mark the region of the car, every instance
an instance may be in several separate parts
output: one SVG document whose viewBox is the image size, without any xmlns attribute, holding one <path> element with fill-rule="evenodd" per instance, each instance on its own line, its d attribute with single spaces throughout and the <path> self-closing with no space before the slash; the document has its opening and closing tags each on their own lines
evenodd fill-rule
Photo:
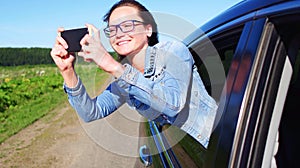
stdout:
<svg viewBox="0 0 300 168">
<path fill-rule="evenodd" d="M 183 41 L 192 53 L 200 74 L 208 91 L 216 100 L 219 106 L 207 149 L 187 135 L 177 144 L 171 148 L 179 162 L 178 167 L 284 167 L 297 167 L 297 153 L 300 149 L 300 143 L 297 133 L 300 128 L 297 105 L 300 92 L 300 0 L 243 0 L 225 11 L 202 26 L 187 37 Z M 153 157 L 153 167 L 172 167 L 168 165 L 162 164 Z M 166 135 L 167 142 L 172 141 L 172 136 Z"/>
</svg>

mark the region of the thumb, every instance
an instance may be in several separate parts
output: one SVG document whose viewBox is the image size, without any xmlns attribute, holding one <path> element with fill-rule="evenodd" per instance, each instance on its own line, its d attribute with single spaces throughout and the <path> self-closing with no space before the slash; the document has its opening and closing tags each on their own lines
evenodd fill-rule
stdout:
<svg viewBox="0 0 300 168">
<path fill-rule="evenodd" d="M 100 33 L 99 29 L 97 29 L 94 25 L 90 24 L 86 24 L 87 29 L 88 27 L 89 35 L 91 36 L 98 37 L 96 38 L 100 39 Z"/>
</svg>

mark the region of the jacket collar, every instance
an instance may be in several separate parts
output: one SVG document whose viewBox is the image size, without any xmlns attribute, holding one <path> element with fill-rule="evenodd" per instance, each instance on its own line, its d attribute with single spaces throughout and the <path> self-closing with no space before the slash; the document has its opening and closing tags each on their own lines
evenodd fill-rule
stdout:
<svg viewBox="0 0 300 168">
<path fill-rule="evenodd" d="M 154 46 L 148 46 L 146 51 L 145 64 L 144 76 L 147 78 L 151 77 L 154 74 L 155 70 L 156 60 L 157 48 Z"/>
</svg>

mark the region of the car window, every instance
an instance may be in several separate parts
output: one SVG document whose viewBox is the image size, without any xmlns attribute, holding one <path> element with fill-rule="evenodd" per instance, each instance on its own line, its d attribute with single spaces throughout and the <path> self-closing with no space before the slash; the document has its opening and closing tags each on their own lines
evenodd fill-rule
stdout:
<svg viewBox="0 0 300 168">
<path fill-rule="evenodd" d="M 276 156 L 277 167 L 284 167 L 288 165 L 296 165 L 297 161 L 297 155 L 300 148 L 300 143 L 298 140 L 298 135 L 294 132 L 298 132 L 300 127 L 299 125 L 298 108 L 296 104 L 300 101 L 298 100 L 300 93 L 300 74 L 299 70 L 300 60 L 300 51 L 298 47 L 295 62 L 293 68 L 293 73 L 288 92 L 286 99 L 285 104 L 280 123 L 279 132 L 279 144 L 278 142 L 279 147 Z"/>
<path fill-rule="evenodd" d="M 227 75 L 236 48 L 243 28 L 243 26 L 239 27 L 226 32 L 222 32 L 219 34 L 210 36 L 205 39 L 199 41 L 198 43 L 191 46 L 190 49 L 193 55 L 199 73 L 209 94 L 218 102 L 225 83 L 225 79 Z"/>
<path fill-rule="evenodd" d="M 208 37 L 202 38 L 192 45 L 189 48 L 193 56 L 200 75 L 208 92 L 218 101 L 225 83 L 225 79 L 232 61 L 238 43 L 243 29 L 243 25 L 227 32 L 223 32 L 220 34 Z M 172 149 L 180 163 L 182 167 L 202 167 L 205 161 L 207 149 L 206 149 L 189 135 L 185 135 L 177 144 L 172 147 Z M 181 134 L 181 130 L 176 128 L 171 131 L 166 132 L 166 137 L 168 142 L 172 142 L 177 134 Z M 224 78 L 221 80 L 211 80 L 212 75 L 218 78 Z M 163 129 L 168 129 L 169 125 L 163 127 Z"/>
<path fill-rule="evenodd" d="M 298 114 L 299 112 L 297 104 L 300 103 L 298 99 L 300 94 L 300 34 L 299 32 L 300 28 L 299 15 L 297 16 L 289 16 L 280 18 L 274 21 L 278 31 L 281 36 L 286 48 L 287 48 L 289 58 L 291 62 L 293 68 L 293 72 L 290 83 L 282 115 L 279 128 L 279 144 L 278 151 L 275 157 L 277 163 L 277 167 L 292 167 L 298 164 L 297 161 L 297 155 L 300 148 L 300 143 L 298 139 L 298 135 L 294 133 L 298 131 L 300 127 Z"/>
</svg>

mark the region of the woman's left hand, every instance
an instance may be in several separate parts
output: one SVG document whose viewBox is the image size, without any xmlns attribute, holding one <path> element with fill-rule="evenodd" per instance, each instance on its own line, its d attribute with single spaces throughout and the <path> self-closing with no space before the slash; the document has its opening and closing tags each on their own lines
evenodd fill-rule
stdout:
<svg viewBox="0 0 300 168">
<path fill-rule="evenodd" d="M 86 24 L 87 28 L 88 26 L 89 34 L 85 35 L 80 42 L 82 48 L 81 52 L 78 53 L 79 56 L 83 57 L 85 61 L 89 62 L 93 61 L 96 63 L 100 61 L 107 52 L 103 46 L 102 45 L 100 39 L 100 31 L 94 26 L 90 24 Z"/>
<path fill-rule="evenodd" d="M 113 58 L 106 50 L 103 46 L 100 39 L 100 31 L 94 26 L 90 24 L 86 24 L 89 30 L 89 34 L 85 35 L 80 42 L 82 46 L 82 51 L 77 54 L 82 57 L 83 57 L 85 61 L 90 62 L 92 61 L 96 63 L 99 67 L 105 71 L 110 73 L 116 77 L 119 77 L 122 72 L 123 69 L 121 64 L 115 60 Z"/>
</svg>

